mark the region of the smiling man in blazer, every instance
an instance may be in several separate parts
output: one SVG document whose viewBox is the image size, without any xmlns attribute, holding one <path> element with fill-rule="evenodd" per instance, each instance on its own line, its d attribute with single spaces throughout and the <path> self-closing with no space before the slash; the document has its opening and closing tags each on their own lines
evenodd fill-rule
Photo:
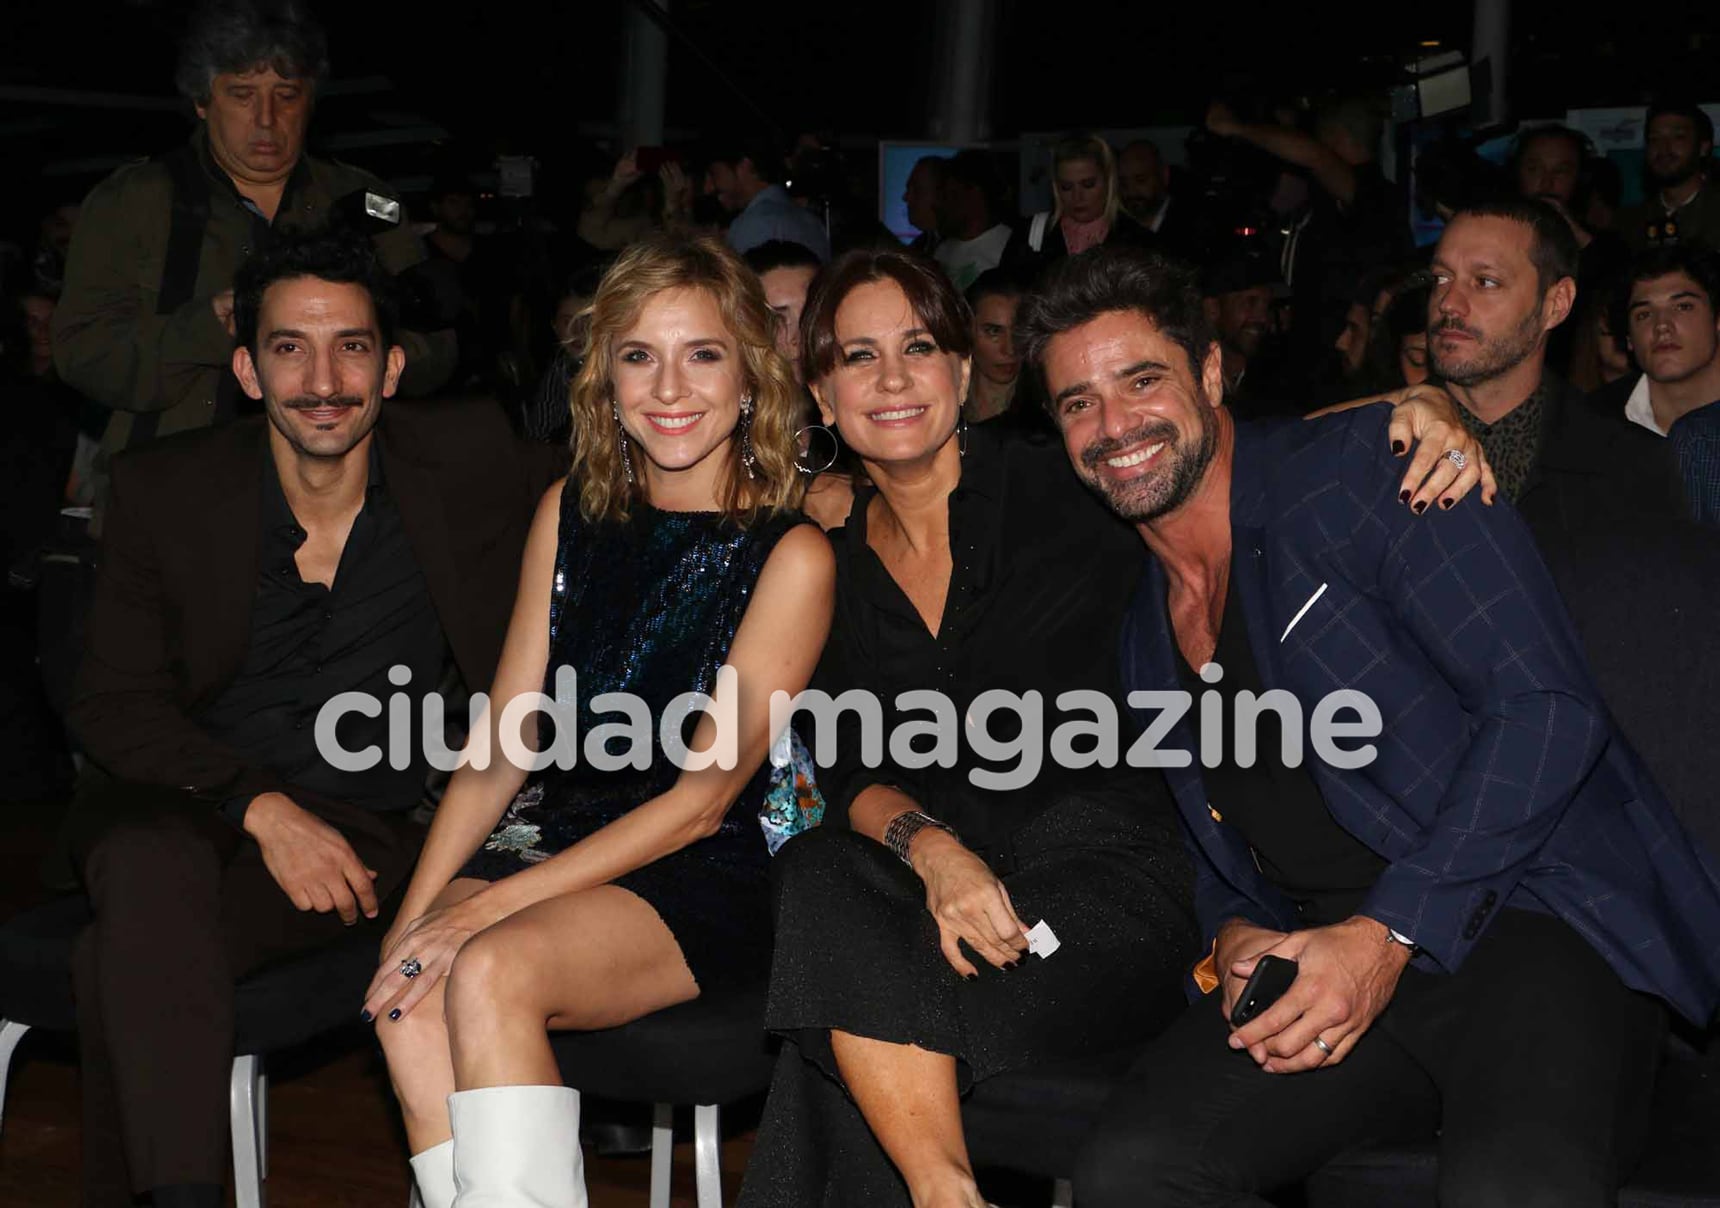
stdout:
<svg viewBox="0 0 1720 1208">
<path fill-rule="evenodd" d="M 284 241 L 249 261 L 236 283 L 234 372 L 266 416 L 162 441 L 114 460 L 112 509 L 70 722 L 93 767 L 74 801 L 67 831 L 95 914 L 73 962 L 85 1064 L 85 1204 L 131 1204 L 134 1192 L 159 1207 L 221 1204 L 235 980 L 267 961 L 334 942 L 352 926 L 381 928 L 381 903 L 406 878 L 422 832 L 407 819 L 426 785 L 422 743 L 363 772 L 338 772 L 318 752 L 316 717 L 325 702 L 343 691 L 418 698 L 437 689 L 450 662 L 471 691 L 487 689 L 501 651 L 529 519 L 552 468 L 517 446 L 491 402 L 388 404 L 404 365 L 388 283 L 369 244 L 356 236 L 312 234 Z M 390 746 L 387 715 L 348 718 L 338 735 L 347 750 Z"/>
<path fill-rule="evenodd" d="M 1194 980 L 1206 993 L 1149 1051 L 1109 1108 L 1076 1173 L 1084 1205 L 1257 1205 L 1357 1142 L 1440 1132 L 1440 1202 L 1468 1207 L 1608 1204 L 1640 1138 L 1669 1005 L 1703 1026 L 1720 998 L 1720 874 L 1689 840 L 1637 757 L 1615 733 L 1531 534 L 1513 510 L 1468 499 L 1419 517 L 1402 506 L 1383 407 L 1275 427 L 1235 423 L 1222 405 L 1222 363 L 1186 272 L 1153 255 L 1101 252 L 1060 265 L 1018 319 L 1020 343 L 1041 372 L 1076 473 L 1137 528 L 1153 557 L 1124 635 L 1124 672 L 1129 688 L 1218 692 L 1226 707 L 1178 727 L 1179 746 L 1202 760 L 1166 772 L 1196 850 L 1198 914 L 1213 952 Z M 1341 692 L 1379 720 L 1342 759 L 1301 764 L 1269 724 L 1250 759 L 1229 732 L 1263 692 L 1282 689 L 1304 706 Z M 1260 957 L 1296 960 L 1297 976 L 1276 1004 L 1236 1029 L 1230 1012 Z"/>
</svg>

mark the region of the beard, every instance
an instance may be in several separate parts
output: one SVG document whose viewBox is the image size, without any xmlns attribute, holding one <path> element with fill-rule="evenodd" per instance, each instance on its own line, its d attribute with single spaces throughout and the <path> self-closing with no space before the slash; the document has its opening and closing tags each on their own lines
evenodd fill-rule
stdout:
<svg viewBox="0 0 1720 1208">
<path fill-rule="evenodd" d="M 1516 328 L 1502 336 L 1490 337 L 1477 328 L 1468 327 L 1454 317 L 1443 318 L 1430 325 L 1427 331 L 1431 367 L 1440 378 L 1460 386 L 1470 387 L 1497 378 L 1520 364 L 1532 354 L 1541 335 L 1544 308 L 1539 304 Z M 1463 332 L 1474 340 L 1474 347 L 1467 356 L 1441 355 L 1438 337 L 1440 333 L 1448 330 Z"/>
<path fill-rule="evenodd" d="M 1219 446 L 1219 422 L 1202 396 L 1197 409 L 1201 430 L 1195 442 L 1185 442 L 1174 425 L 1167 421 L 1150 422 L 1120 438 L 1100 439 L 1081 451 L 1079 477 L 1102 498 L 1116 515 L 1135 524 L 1151 521 L 1181 506 L 1199 485 Z M 1130 447 L 1156 442 L 1164 441 L 1164 448 L 1155 456 L 1153 473 L 1119 483 L 1100 474 L 1098 467 L 1106 459 Z"/>
<path fill-rule="evenodd" d="M 1694 157 L 1679 159 L 1662 168 L 1657 168 L 1651 163 L 1644 169 L 1650 183 L 1659 190 L 1671 189 L 1687 183 L 1700 169 L 1700 161 Z"/>
</svg>

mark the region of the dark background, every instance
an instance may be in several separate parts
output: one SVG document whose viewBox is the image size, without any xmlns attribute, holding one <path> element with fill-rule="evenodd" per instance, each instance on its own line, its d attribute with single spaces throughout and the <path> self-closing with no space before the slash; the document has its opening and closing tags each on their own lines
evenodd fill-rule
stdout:
<svg viewBox="0 0 1720 1208">
<path fill-rule="evenodd" d="M 334 84 L 319 104 L 311 143 L 335 141 L 334 154 L 399 179 L 451 163 L 486 169 L 500 151 L 532 154 L 543 164 L 546 189 L 608 158 L 593 147 L 615 116 L 624 0 L 491 0 L 454 6 L 311 0 L 330 32 Z M 1041 4 L 1003 0 L 995 53 L 992 133 L 1003 140 L 1026 130 L 1196 122 L 1213 95 L 1300 95 L 1323 89 L 1387 84 L 1425 42 L 1466 50 L 1473 18 L 1469 4 L 1219 3 Z M 672 136 L 773 122 L 784 134 L 816 129 L 853 139 L 924 136 L 937 51 L 933 0 L 748 0 L 671 0 L 668 118 Z M 184 137 L 186 112 L 174 102 L 171 82 L 176 42 L 189 5 L 181 0 L 13 0 L 0 18 L 0 147 L 6 175 L 0 222 L 40 212 L 44 202 L 76 197 L 123 159 L 157 152 Z M 1656 88 L 1683 84 L 1709 100 L 1720 32 L 1714 4 L 1657 3 L 1591 16 L 1595 6 L 1563 0 L 1517 0 L 1512 9 L 1511 90 L 1515 113 L 1554 116 L 1571 106 L 1641 103 Z M 31 87 L 153 98 L 158 107 L 141 109 L 113 103 L 60 104 L 17 91 Z M 392 146 L 340 144 L 343 136 L 429 126 L 448 137 Z"/>
</svg>

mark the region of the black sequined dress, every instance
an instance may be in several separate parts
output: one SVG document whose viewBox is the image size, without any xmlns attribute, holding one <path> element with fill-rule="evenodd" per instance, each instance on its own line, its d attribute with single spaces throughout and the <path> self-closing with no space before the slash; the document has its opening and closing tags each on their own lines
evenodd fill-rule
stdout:
<svg viewBox="0 0 1720 1208">
<path fill-rule="evenodd" d="M 762 517 L 744 530 L 720 514 L 665 512 L 637 503 L 626 522 L 587 523 L 580 515 L 576 490 L 563 495 L 550 614 L 550 653 L 543 692 L 577 722 L 577 757 L 534 773 L 489 838 L 458 875 L 495 881 L 556 854 L 668 789 L 681 771 L 663 750 L 660 722 L 665 711 L 683 693 L 712 691 L 763 566 L 780 537 L 804 519 L 795 513 Z M 767 848 L 758 814 L 771 780 L 767 760 L 714 834 L 614 881 L 651 904 L 675 936 L 700 987 L 758 981 L 768 969 L 771 931 Z M 624 723 L 626 714 L 593 706 L 606 693 L 630 693 L 650 710 L 650 753 L 617 769 L 594 767 L 586 741 L 596 728 Z M 630 753 L 630 741 L 612 734 L 602 745 L 615 758 Z M 694 718 L 688 718 L 683 741 L 690 741 Z M 544 720 L 545 748 L 555 729 Z"/>
</svg>

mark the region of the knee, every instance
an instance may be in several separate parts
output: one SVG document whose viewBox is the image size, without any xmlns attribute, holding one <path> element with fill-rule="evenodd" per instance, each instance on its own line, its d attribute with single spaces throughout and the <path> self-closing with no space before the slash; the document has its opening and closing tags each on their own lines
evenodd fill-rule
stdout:
<svg viewBox="0 0 1720 1208">
<path fill-rule="evenodd" d="M 398 1085 L 401 1072 L 408 1071 L 438 1056 L 445 1058 L 448 1051 L 447 1029 L 442 1010 L 442 994 L 432 993 L 399 1019 L 393 1021 L 385 1013 L 374 1021 L 375 1033 L 391 1073 Z"/>
<path fill-rule="evenodd" d="M 444 983 L 444 1010 L 447 1026 L 452 1029 L 473 1025 L 533 1007 L 535 982 L 529 959 L 509 942 L 505 933 L 492 928 L 469 938 L 456 955 Z"/>
<path fill-rule="evenodd" d="M 142 893 L 158 904 L 197 898 L 199 886 L 211 893 L 218 892 L 221 862 L 212 844 L 188 825 L 171 818 L 119 823 L 105 830 L 88 845 L 82 861 L 85 884 L 98 915 L 111 905 L 124 909 Z"/>
</svg>

